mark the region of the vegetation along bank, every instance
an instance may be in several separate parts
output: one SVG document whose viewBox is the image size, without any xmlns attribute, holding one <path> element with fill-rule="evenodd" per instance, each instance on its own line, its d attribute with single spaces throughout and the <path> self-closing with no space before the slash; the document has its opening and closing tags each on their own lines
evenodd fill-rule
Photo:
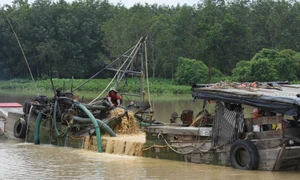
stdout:
<svg viewBox="0 0 300 180">
<path fill-rule="evenodd" d="M 155 4 L 136 4 L 132 7 L 128 8 L 121 4 L 114 5 L 106 1 L 98 0 L 76 1 L 69 3 L 63 0 L 55 2 L 48 0 L 35 0 L 32 4 L 25 0 L 16 0 L 12 6 L 3 5 L 0 11 L 0 80 L 23 79 L 29 79 L 30 75 L 22 53 L 9 23 L 10 22 L 19 39 L 32 71 L 33 76 L 37 79 L 45 79 L 51 77 L 59 79 L 87 79 L 128 50 L 142 36 L 146 34 L 147 38 L 149 76 L 153 78 L 166 79 L 177 85 L 190 85 L 194 83 L 211 83 L 219 81 L 284 81 L 297 82 L 300 78 L 300 35 L 300 2 L 267 0 L 263 1 L 202 1 L 194 6 L 159 6 Z M 111 78 L 111 73 L 103 73 L 97 78 L 102 79 Z M 98 87 L 86 87 L 91 90 L 96 90 Z"/>
</svg>

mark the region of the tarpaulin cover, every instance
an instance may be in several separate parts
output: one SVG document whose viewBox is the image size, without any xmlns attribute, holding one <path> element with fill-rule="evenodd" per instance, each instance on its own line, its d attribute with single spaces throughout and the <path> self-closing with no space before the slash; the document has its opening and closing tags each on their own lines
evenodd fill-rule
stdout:
<svg viewBox="0 0 300 180">
<path fill-rule="evenodd" d="M 223 102 L 231 103 L 235 103 L 248 105 L 264 109 L 268 111 L 284 114 L 293 116 L 297 116 L 299 111 L 300 99 L 296 95 L 294 96 L 290 96 L 270 95 L 271 94 L 266 95 L 262 93 L 252 94 L 252 95 L 240 93 L 232 92 L 231 93 L 228 89 L 223 91 L 219 89 L 216 91 L 212 90 L 210 91 L 206 89 L 206 90 L 202 91 L 200 87 L 196 89 L 192 89 L 192 94 L 193 98 L 197 99 L 212 100 Z"/>
</svg>

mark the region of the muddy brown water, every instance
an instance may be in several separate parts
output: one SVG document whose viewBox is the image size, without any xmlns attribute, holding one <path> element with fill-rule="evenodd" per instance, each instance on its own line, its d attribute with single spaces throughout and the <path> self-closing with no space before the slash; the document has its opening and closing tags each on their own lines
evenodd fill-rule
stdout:
<svg viewBox="0 0 300 180">
<path fill-rule="evenodd" d="M 0 179 L 102 179 L 129 179 L 148 179 L 152 180 L 169 179 L 203 179 L 216 180 L 220 179 L 241 180 L 261 180 L 292 180 L 300 178 L 300 171 L 269 172 L 267 171 L 246 171 L 238 170 L 228 167 L 180 162 L 176 161 L 164 160 L 140 157 L 135 157 L 102 153 L 63 147 L 58 147 L 50 145 L 35 145 L 31 143 L 25 143 L 12 140 L 4 140 L 3 137 L 0 141 Z M 190 97 L 184 98 L 179 98 L 175 95 L 173 100 L 164 100 L 163 97 L 153 103 L 156 119 L 167 123 L 172 113 L 176 111 L 179 115 L 186 108 L 193 110 L 195 114 L 202 109 L 203 102 L 199 101 L 192 103 Z M 22 104 L 29 96 L 23 95 L 18 97 L 16 94 L 10 95 L 0 95 L 0 102 L 18 102 Z"/>
</svg>

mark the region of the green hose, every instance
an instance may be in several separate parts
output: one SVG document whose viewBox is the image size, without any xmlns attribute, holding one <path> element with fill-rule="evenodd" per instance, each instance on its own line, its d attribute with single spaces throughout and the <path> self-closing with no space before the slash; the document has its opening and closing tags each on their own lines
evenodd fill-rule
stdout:
<svg viewBox="0 0 300 180">
<path fill-rule="evenodd" d="M 58 100 L 56 100 L 54 106 L 54 115 L 53 113 L 54 127 L 56 132 L 58 136 L 60 136 L 60 132 L 59 134 L 57 127 L 56 115 L 57 117 L 57 112 Z"/>
<path fill-rule="evenodd" d="M 149 123 L 141 122 L 140 123 L 141 128 L 142 127 L 147 127 L 151 125 Z"/>
<path fill-rule="evenodd" d="M 111 137 L 116 137 L 117 136 L 113 130 L 105 123 L 102 121 L 98 119 L 96 119 L 98 123 L 100 126 L 101 128 L 102 126 Z"/>
<path fill-rule="evenodd" d="M 102 152 L 102 146 L 101 135 L 99 125 L 103 125 L 102 123 L 97 121 L 90 111 L 84 106 L 78 102 L 68 98 L 62 97 L 58 99 L 70 101 L 69 102 L 69 103 L 73 103 L 73 105 L 79 107 L 82 111 L 86 113 L 93 123 L 96 130 L 97 143 L 98 147 L 98 152 Z M 36 144 L 40 144 L 39 135 L 41 122 L 43 111 L 40 111 L 36 120 L 36 123 L 34 131 L 34 143 Z M 54 110 L 54 123 L 55 129 L 58 135 L 60 136 L 60 134 L 57 129 L 56 124 L 56 117 L 57 105 L 57 101 L 55 101 Z"/>
<path fill-rule="evenodd" d="M 97 121 L 100 128 L 103 127 L 103 128 L 111 137 L 115 137 L 117 136 L 113 130 L 105 123 L 102 121 L 98 119 L 95 120 Z M 91 119 L 89 118 L 84 118 L 76 116 L 74 116 L 72 117 L 74 121 L 77 121 L 81 123 L 90 123 L 91 121 Z"/>
<path fill-rule="evenodd" d="M 97 143 L 98 147 L 98 152 L 102 152 L 102 143 L 100 129 L 97 121 L 90 111 L 84 106 L 78 102 L 76 101 L 74 101 L 74 105 L 80 108 L 82 111 L 86 113 L 88 117 L 92 120 L 92 124 L 93 123 L 96 130 Z"/>
<path fill-rule="evenodd" d="M 37 117 L 35 126 L 34 131 L 34 144 L 40 144 L 39 135 L 41 122 L 42 116 L 42 112 L 39 112 L 38 116 Z"/>
</svg>

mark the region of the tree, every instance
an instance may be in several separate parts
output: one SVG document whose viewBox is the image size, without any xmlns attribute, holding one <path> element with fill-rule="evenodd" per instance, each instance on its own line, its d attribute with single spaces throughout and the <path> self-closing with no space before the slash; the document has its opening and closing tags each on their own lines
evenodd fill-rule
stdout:
<svg viewBox="0 0 300 180">
<path fill-rule="evenodd" d="M 293 81 L 297 79 L 295 72 L 299 70 L 297 69 L 295 69 L 295 64 L 296 64 L 293 58 L 293 56 L 295 53 L 294 51 L 290 50 L 284 50 L 280 51 L 275 59 L 274 64 L 274 68 L 277 70 L 278 74 L 279 80 L 284 80 Z"/>
<path fill-rule="evenodd" d="M 251 68 L 252 63 L 250 61 L 244 60 L 239 62 L 238 62 L 232 72 L 233 79 L 240 82 L 245 82 L 250 81 L 252 80 L 250 76 Z"/>
<path fill-rule="evenodd" d="M 266 58 L 261 58 L 252 62 L 250 74 L 252 81 L 275 81 L 279 80 L 279 78 L 278 73 L 276 69 L 274 69 L 274 64 L 272 64 L 271 60 Z"/>
<path fill-rule="evenodd" d="M 179 60 L 177 70 L 175 76 L 175 82 L 179 84 L 180 85 L 190 85 L 198 83 L 207 83 L 208 81 L 208 67 L 201 61 L 193 59 L 188 59 L 180 57 Z"/>
</svg>

